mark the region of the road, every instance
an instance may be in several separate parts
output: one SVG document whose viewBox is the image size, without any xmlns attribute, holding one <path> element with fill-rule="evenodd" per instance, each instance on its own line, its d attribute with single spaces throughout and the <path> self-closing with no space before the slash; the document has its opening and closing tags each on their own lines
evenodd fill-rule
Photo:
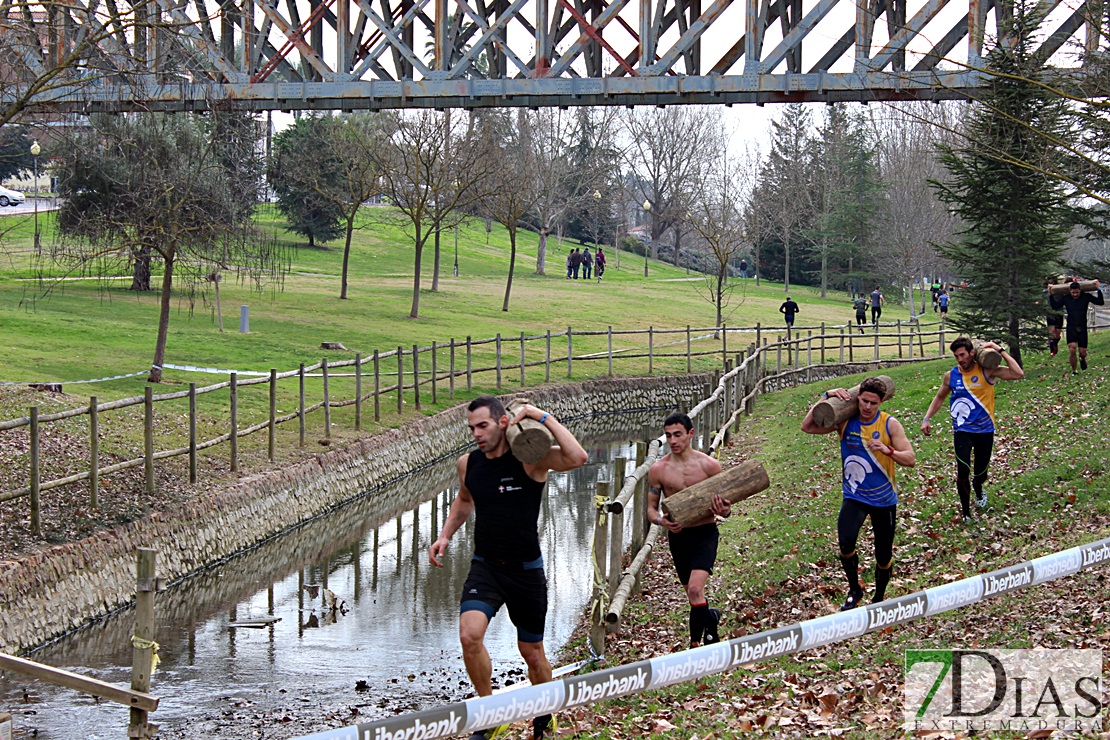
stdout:
<svg viewBox="0 0 1110 740">
<path fill-rule="evenodd" d="M 30 199 L 21 204 L 0 208 L 0 217 L 4 216 L 21 215 L 32 215 L 35 211 L 34 204 L 34 200 Z M 56 210 L 58 206 L 58 198 L 39 199 L 39 204 L 38 209 L 40 213 L 49 211 Z"/>
</svg>

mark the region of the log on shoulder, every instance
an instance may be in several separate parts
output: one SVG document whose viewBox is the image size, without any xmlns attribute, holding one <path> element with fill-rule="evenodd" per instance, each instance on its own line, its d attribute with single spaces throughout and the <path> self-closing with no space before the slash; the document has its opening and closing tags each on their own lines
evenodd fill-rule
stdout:
<svg viewBox="0 0 1110 740">
<path fill-rule="evenodd" d="M 1053 285 L 1048 289 L 1051 296 L 1060 296 L 1067 295 L 1070 290 L 1070 285 L 1071 281 L 1066 281 L 1062 283 Z M 1096 280 L 1080 280 L 1080 290 L 1085 292 L 1098 290 Z"/>
<path fill-rule="evenodd" d="M 748 460 L 665 498 L 661 504 L 663 513 L 676 523 L 687 526 L 708 516 L 711 512 L 713 495 L 719 495 L 731 504 L 752 496 L 768 488 L 770 484 L 769 478 L 762 464 L 755 460 Z"/>
<path fill-rule="evenodd" d="M 973 347 L 976 361 L 984 370 L 993 370 L 1000 366 L 1002 359 L 1001 355 L 997 350 L 985 348 L 982 342 L 973 342 Z"/>
<path fill-rule="evenodd" d="M 838 426 L 854 416 L 858 413 L 858 402 L 859 384 L 848 389 L 852 400 L 846 401 L 834 396 L 820 401 L 813 407 L 812 419 L 817 425 L 826 429 L 831 429 Z M 895 395 L 895 388 L 893 380 L 889 376 L 881 375 L 875 377 L 883 382 L 887 389 L 883 397 L 883 401 L 887 401 Z"/>
<path fill-rule="evenodd" d="M 507 440 L 514 456 L 519 460 L 527 464 L 536 464 L 545 457 L 554 443 L 554 437 L 546 426 L 535 420 L 527 418 L 516 424 L 510 424 L 506 431 Z M 531 403 L 526 399 L 515 399 L 506 406 L 506 412 L 511 420 L 525 404 Z"/>
</svg>

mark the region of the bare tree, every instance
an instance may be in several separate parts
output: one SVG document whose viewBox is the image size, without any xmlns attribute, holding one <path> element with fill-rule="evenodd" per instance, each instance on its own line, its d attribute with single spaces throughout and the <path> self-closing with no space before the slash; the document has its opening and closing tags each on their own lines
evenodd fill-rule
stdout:
<svg viewBox="0 0 1110 740">
<path fill-rule="evenodd" d="M 658 258 L 661 236 L 686 214 L 690 195 L 713 152 L 719 151 L 720 111 L 712 107 L 672 106 L 662 109 L 638 108 L 623 117 L 629 141 L 626 153 L 628 164 L 638 173 L 642 191 L 637 196 L 650 204 L 651 257 Z"/>
<path fill-rule="evenodd" d="M 385 193 L 389 195 L 396 209 L 411 230 L 414 246 L 413 295 L 409 317 L 419 318 L 421 277 L 423 250 L 429 237 L 444 226 L 449 214 L 465 205 L 472 203 L 480 196 L 489 163 L 483 156 L 483 148 L 479 140 L 480 130 L 474 127 L 457 127 L 450 138 L 446 136 L 441 114 L 433 111 L 422 111 L 416 114 L 399 116 L 389 140 L 380 149 L 378 169 Z"/>
<path fill-rule="evenodd" d="M 514 274 L 517 249 L 517 237 L 521 221 L 534 207 L 542 193 L 543 179 L 539 172 L 540 157 L 537 153 L 537 143 L 533 136 L 533 122 L 539 114 L 520 109 L 516 114 L 515 126 L 501 127 L 499 140 L 490 142 L 489 157 L 495 164 L 489 180 L 489 189 L 482 201 L 490 216 L 506 228 L 510 238 L 510 261 L 502 310 L 508 312 Z"/>
<path fill-rule="evenodd" d="M 876 247 L 871 262 L 873 271 L 895 283 L 911 286 L 926 273 L 937 274 L 942 265 L 933 245 L 952 238 L 957 224 L 948 207 L 937 199 L 935 191 L 927 185 L 929 179 L 944 181 L 947 175 L 937 156 L 936 143 L 955 140 L 959 110 L 956 105 L 936 105 L 921 103 L 905 103 L 884 108 L 882 114 L 872 113 L 871 122 L 877 147 L 877 162 L 884 193 L 878 200 L 875 231 Z"/>
<path fill-rule="evenodd" d="M 744 217 L 751 191 L 750 170 L 728 157 L 726 148 L 721 148 L 701 180 L 698 197 L 691 207 L 688 223 L 699 238 L 705 250 L 706 267 L 704 281 L 699 290 L 716 309 L 716 326 L 721 326 L 725 318 L 725 308 L 729 306 L 735 283 L 730 280 L 730 268 L 745 247 Z"/>
<path fill-rule="evenodd" d="M 251 227 L 231 190 L 235 181 L 218 159 L 210 131 L 192 116 L 143 115 L 95 118 L 93 131 L 77 133 L 72 146 L 62 149 L 59 167 L 62 205 L 57 217 L 63 240 L 49 257 L 69 272 L 104 277 L 115 274 L 131 261 L 134 248 L 149 249 L 153 259 L 161 262 L 162 276 L 159 319 L 153 363 L 148 382 L 161 382 L 172 298 L 175 288 L 190 301 L 209 283 L 209 276 L 231 268 L 260 287 L 266 278 L 282 279 L 289 266 L 276 244 Z"/>
<path fill-rule="evenodd" d="M 528 118 L 539 191 L 530 211 L 539 231 L 536 274 L 545 274 L 546 254 L 549 237 L 571 212 L 578 209 L 589 210 L 594 206 L 591 199 L 595 190 L 608 190 L 608 182 L 613 173 L 608 168 L 608 160 L 614 157 L 616 150 L 612 140 L 618 114 L 608 110 L 597 111 L 581 107 L 573 117 L 558 109 L 541 109 Z"/>
</svg>

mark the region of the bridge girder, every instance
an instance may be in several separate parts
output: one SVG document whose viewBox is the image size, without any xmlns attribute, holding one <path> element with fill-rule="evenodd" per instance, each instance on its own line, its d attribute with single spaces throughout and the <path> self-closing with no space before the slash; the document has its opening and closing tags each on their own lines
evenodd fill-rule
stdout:
<svg viewBox="0 0 1110 740">
<path fill-rule="evenodd" d="M 597 105 L 651 105 L 959 99 L 975 93 L 986 77 L 980 69 L 989 20 L 997 22 L 1012 12 L 1012 0 L 971 0 L 958 8 L 948 0 L 743 0 L 679 0 L 218 0 L 75 0 L 0 0 L 0 59 L 8 68 L 0 77 L 0 107 L 16 105 L 33 112 L 183 111 L 217 109 L 269 110 L 526 107 Z M 1103 42 L 1101 0 L 1090 0 L 1074 10 L 1048 0 L 1049 21 L 1039 54 L 1054 60 L 1074 52 L 1066 70 L 1080 76 L 1079 52 L 1099 49 Z"/>
</svg>

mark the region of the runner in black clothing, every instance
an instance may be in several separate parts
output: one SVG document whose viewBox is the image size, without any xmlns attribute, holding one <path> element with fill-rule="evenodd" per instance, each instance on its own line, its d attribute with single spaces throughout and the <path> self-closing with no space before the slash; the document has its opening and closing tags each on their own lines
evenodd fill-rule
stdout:
<svg viewBox="0 0 1110 740">
<path fill-rule="evenodd" d="M 1046 322 L 1048 327 L 1050 356 L 1054 357 L 1058 351 L 1059 341 L 1062 335 L 1062 331 L 1064 324 L 1064 317 L 1060 310 L 1052 307 L 1050 293 L 1047 288 L 1044 293 L 1047 311 L 1046 316 Z"/>
<path fill-rule="evenodd" d="M 492 663 L 483 639 L 490 621 L 503 603 L 508 608 L 510 619 L 517 628 L 519 650 L 528 667 L 528 676 L 533 685 L 552 680 L 552 669 L 544 651 L 543 640 L 547 603 L 547 588 L 537 529 L 539 512 L 548 471 L 567 471 L 584 465 L 588 455 L 572 434 L 550 414 L 528 403 L 511 422 L 498 398 L 483 395 L 468 405 L 467 423 L 479 449 L 458 459 L 459 488 L 437 540 L 431 546 L 428 559 L 439 568 L 451 537 L 475 511 L 475 547 L 470 572 L 464 585 L 460 611 L 460 637 L 466 669 L 479 697 L 492 694 Z M 508 426 L 527 417 L 548 426 L 556 442 L 544 459 L 534 464 L 523 463 L 512 454 L 505 433 Z M 487 740 L 507 733 L 507 725 L 475 732 L 470 740 Z M 552 724 L 550 715 L 542 715 L 533 721 L 533 736 L 538 739 Z"/>
<path fill-rule="evenodd" d="M 859 293 L 854 302 L 855 316 L 857 324 L 860 334 L 864 334 L 864 324 L 866 323 L 867 315 L 868 301 L 863 293 Z"/>
<path fill-rule="evenodd" d="M 1069 362 L 1074 374 L 1076 370 L 1078 353 L 1078 363 L 1082 370 L 1087 370 L 1087 352 L 1088 338 L 1087 313 L 1089 305 L 1104 305 L 1104 299 L 1097 279 L 1094 290 L 1086 293 L 1082 292 L 1080 283 L 1073 281 L 1070 286 L 1069 294 L 1058 298 L 1051 295 L 1051 285 L 1049 299 L 1051 308 L 1065 310 L 1067 318 L 1066 331 L 1066 340 L 1069 350 Z"/>
<path fill-rule="evenodd" d="M 793 327 L 795 314 L 800 312 L 800 307 L 796 302 L 792 301 L 788 295 L 786 299 L 780 306 L 780 313 L 784 313 L 786 324 L 788 329 Z"/>
</svg>

